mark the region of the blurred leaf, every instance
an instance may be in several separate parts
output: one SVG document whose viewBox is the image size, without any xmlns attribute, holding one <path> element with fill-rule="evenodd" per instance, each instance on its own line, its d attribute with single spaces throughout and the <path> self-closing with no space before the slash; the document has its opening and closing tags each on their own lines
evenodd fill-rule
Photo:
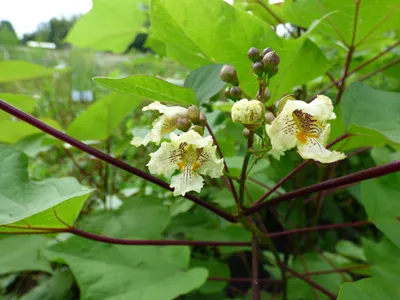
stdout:
<svg viewBox="0 0 400 300">
<path fill-rule="evenodd" d="M 363 239 L 363 246 L 367 259 L 371 273 L 375 276 L 391 282 L 398 285 L 400 278 L 400 249 L 394 244 L 388 240 L 384 239 L 378 243 L 365 239 Z"/>
<path fill-rule="evenodd" d="M 27 155 L 32 158 L 36 156 L 41 152 L 50 149 L 50 145 L 44 145 L 44 143 L 48 137 L 45 133 L 39 133 L 31 135 L 30 135 L 20 140 L 15 144 L 13 146 L 14 148 L 19 150 L 23 152 Z M 50 141 L 50 137 L 49 139 L 46 141 Z"/>
<path fill-rule="evenodd" d="M 9 60 L 7 61 L 0 61 L 0 83 L 4 83 L 16 81 L 29 80 L 35 79 L 39 78 L 52 76 L 54 73 L 59 72 L 59 70 L 47 68 L 30 62 L 13 60 Z"/>
<path fill-rule="evenodd" d="M 27 95 L 23 95 L 7 93 L 0 93 L 0 99 L 27 113 L 31 113 L 33 110 L 36 104 L 36 99 Z M 3 111 L 0 111 L 0 120 L 9 120 L 15 117 Z"/>
<path fill-rule="evenodd" d="M 51 273 L 52 271 L 50 264 L 44 257 L 42 257 L 39 251 L 48 241 L 46 237 L 38 235 L 29 235 L 27 236 L 12 236 L 1 239 L 0 248 L 0 275 L 17 272 L 26 271 L 41 271 Z"/>
<path fill-rule="evenodd" d="M 182 197 L 177 197 L 179 198 L 176 198 L 170 208 L 170 212 L 171 216 L 175 216 L 179 214 L 184 213 L 188 211 L 194 206 L 194 202 L 188 200 Z"/>
<path fill-rule="evenodd" d="M 52 259 L 65 261 L 71 269 L 77 280 L 83 299 L 141 299 L 145 300 L 164 299 L 174 299 L 180 295 L 185 294 L 203 285 L 208 275 L 207 269 L 201 268 L 189 268 L 190 252 L 189 247 L 153 246 L 128 246 L 100 243 L 76 237 L 72 237 L 66 241 L 53 246 L 46 252 Z M 154 201 L 145 198 L 139 201 L 132 199 L 117 212 L 109 212 L 88 220 L 89 228 L 101 229 L 102 233 L 120 237 L 130 237 L 153 238 L 160 235 L 164 229 L 169 218 L 168 212 L 160 200 Z"/>
<path fill-rule="evenodd" d="M 340 254 L 350 258 L 358 260 L 365 261 L 366 259 L 363 249 L 359 246 L 350 241 L 344 240 L 340 240 L 336 245 L 336 251 Z"/>
<path fill-rule="evenodd" d="M 293 262 L 292 268 L 298 272 L 303 273 L 317 271 L 323 271 L 331 269 L 333 268 L 329 263 L 316 253 L 307 253 L 302 255 L 302 259 L 297 258 Z M 309 285 L 300 279 L 296 278 L 290 278 L 288 282 L 288 295 L 290 299 L 314 299 L 314 293 L 318 294 L 320 299 L 328 299 L 326 295 L 319 291 L 315 290 Z M 310 276 L 308 278 L 327 289 L 334 294 L 336 295 L 343 281 L 343 279 L 340 274 L 336 273 Z M 337 267 L 340 267 L 336 264 Z"/>
<path fill-rule="evenodd" d="M 223 65 L 221 64 L 210 64 L 196 69 L 189 74 L 185 81 L 184 86 L 192 89 L 195 91 L 197 99 L 200 104 L 207 100 L 211 97 L 218 93 L 218 92 L 227 84 L 220 79 L 220 71 Z"/>
<path fill-rule="evenodd" d="M 104 78 L 98 77 L 94 78 L 95 81 L 105 87 L 117 92 L 139 96 L 153 101 L 157 100 L 164 103 L 170 103 L 183 105 L 196 104 L 196 96 L 193 90 L 177 86 L 161 79 L 156 77 L 138 75 L 119 79 Z"/>
<path fill-rule="evenodd" d="M 267 10 L 271 10 L 270 11 L 281 20 L 283 19 L 282 3 L 277 3 L 271 4 L 266 1 L 260 1 L 258 2 L 250 0 L 247 1 L 243 0 L 234 1 L 234 7 L 241 8 L 246 11 L 250 11 L 254 15 L 258 17 L 269 25 L 276 26 L 280 24 L 272 14 Z"/>
<path fill-rule="evenodd" d="M 51 277 L 45 280 L 38 285 L 32 289 L 26 294 L 21 297 L 20 300 L 55 300 L 53 299 L 62 300 L 68 300 L 72 298 L 72 293 L 71 288 L 74 282 L 74 278 L 70 271 L 59 271 Z"/>
<path fill-rule="evenodd" d="M 67 227 L 59 221 L 54 214 L 53 210 L 55 209 L 59 218 L 69 225 L 72 226 L 82 207 L 92 190 L 82 186 L 73 178 L 69 177 L 54 179 L 50 179 L 38 182 L 29 179 L 28 174 L 28 159 L 26 155 L 10 147 L 4 145 L 0 147 L 0 171 L 0 199 L 2 204 L 0 214 L 0 225 L 10 225 L 17 226 L 26 231 L 29 226 L 34 227 L 42 227 L 63 228 Z M 1 231 L 19 231 L 20 229 L 5 226 L 1 226 Z"/>
<path fill-rule="evenodd" d="M 398 186 L 399 179 L 400 177 L 396 174 L 392 174 L 376 179 L 365 181 L 361 183 L 361 201 L 363 204 L 367 213 L 368 217 L 375 225 L 378 228 L 390 238 L 396 245 L 400 247 L 400 235 L 399 237 L 400 223 L 398 219 L 400 212 L 400 190 Z"/>
<path fill-rule="evenodd" d="M 116 93 L 112 93 L 97 101 L 84 111 L 76 118 L 72 122 L 67 129 L 67 133 L 75 138 L 82 140 L 103 140 L 107 139 L 127 115 L 129 115 L 136 107 L 140 105 L 143 99 L 137 96 L 127 95 Z"/>
<path fill-rule="evenodd" d="M 285 0 L 283 7 L 284 16 L 287 21 L 304 28 L 310 27 L 313 21 L 320 19 L 328 13 L 332 13 L 315 31 L 319 33 L 340 40 L 350 46 L 352 38 L 356 7 L 356 1 L 338 0 Z M 371 42 L 374 38 L 378 38 L 382 33 L 400 27 L 400 21 L 398 14 L 400 10 L 400 6 L 398 0 L 370 0 L 366 1 L 359 1 L 359 6 L 355 39 L 355 44 L 367 41 Z"/>
<path fill-rule="evenodd" d="M 368 278 L 352 282 L 347 282 L 343 284 L 339 292 L 337 300 L 353 300 L 357 299 L 368 300 L 394 300 L 399 299 L 400 295 L 400 291 L 397 286 L 387 282 L 379 278 Z"/>
<path fill-rule="evenodd" d="M 364 84 L 358 82 L 352 84 L 345 92 L 343 96 L 343 100 L 341 104 L 343 121 L 348 132 L 366 137 L 377 138 L 398 143 L 400 143 L 400 94 L 396 93 L 381 91 L 371 88 Z"/>
<path fill-rule="evenodd" d="M 42 131 L 25 122 L 17 120 L 0 120 L 0 128 L 7 128 L 7 130 L 0 130 L 0 142 L 11 144 L 13 144 L 29 136 L 38 134 L 43 132 Z M 41 121 L 58 130 L 61 130 L 61 126 L 57 122 L 56 120 L 49 118 L 39 118 Z"/>
<path fill-rule="evenodd" d="M 87 48 L 91 48 L 95 50 L 110 50 L 114 52 L 124 52 L 133 41 L 136 35 L 141 28 L 145 20 L 145 15 L 140 9 L 141 0 L 120 0 L 116 1 L 100 0 L 95 0 L 92 9 L 78 20 L 68 34 L 66 41 L 80 47 Z"/>
<path fill-rule="evenodd" d="M 207 269 L 210 277 L 215 277 L 230 278 L 230 271 L 227 265 L 216 260 L 208 260 L 192 259 L 191 263 L 191 267 L 203 267 Z M 212 294 L 221 291 L 228 285 L 228 281 L 206 281 L 204 285 L 200 287 L 199 292 L 206 294 Z"/>
<path fill-rule="evenodd" d="M 150 48 L 156 53 L 160 56 L 166 56 L 166 53 L 165 44 L 161 41 L 157 39 L 152 35 L 148 35 L 148 36 L 144 45 L 144 47 L 148 47 Z"/>
</svg>

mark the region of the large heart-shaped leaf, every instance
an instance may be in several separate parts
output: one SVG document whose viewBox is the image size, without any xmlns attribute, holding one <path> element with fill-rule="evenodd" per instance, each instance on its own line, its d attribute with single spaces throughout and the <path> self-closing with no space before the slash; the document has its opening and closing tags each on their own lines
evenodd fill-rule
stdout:
<svg viewBox="0 0 400 300">
<path fill-rule="evenodd" d="M 400 293 L 397 286 L 378 278 L 375 277 L 371 278 L 364 279 L 354 282 L 347 282 L 343 284 L 341 288 L 337 300 L 353 300 L 357 299 L 370 300 L 394 300 L 399 299 Z"/>
<path fill-rule="evenodd" d="M 145 15 L 140 9 L 140 0 L 120 0 L 116 1 L 102 0 L 97 0 L 93 2 L 93 7 L 87 14 L 80 18 L 69 32 L 66 41 L 80 47 L 89 48 L 97 50 L 110 50 L 114 52 L 122 52 L 126 50 L 128 46 L 132 43 L 137 33 L 145 21 Z"/>
<path fill-rule="evenodd" d="M 46 252 L 50 258 L 65 261 L 71 269 L 77 280 L 83 299 L 122 299 L 163 300 L 173 299 L 203 285 L 208 275 L 207 269 L 201 268 L 189 268 L 190 252 L 189 247 L 123 246 L 95 242 L 78 237 L 74 237 L 52 247 Z M 163 206 L 161 200 L 143 199 L 139 200 L 132 198 L 116 212 L 102 213 L 79 224 L 86 230 L 96 229 L 99 233 L 119 237 L 142 238 L 160 238 L 169 220 L 168 210 Z"/>
<path fill-rule="evenodd" d="M 31 227 L 39 227 L 64 228 L 67 226 L 60 222 L 54 213 L 55 210 L 58 217 L 68 225 L 72 226 L 82 207 L 92 190 L 81 185 L 73 178 L 68 177 L 56 179 L 50 179 L 38 182 L 31 180 L 28 175 L 28 157 L 24 154 L 12 148 L 4 145 L 0 147 L 0 188 L 0 219 L 1 231 L 12 231 L 25 230 Z M 16 227 L 21 227 L 21 229 L 15 228 Z"/>
<path fill-rule="evenodd" d="M 343 122 L 348 132 L 358 135 L 377 139 L 381 139 L 385 142 L 389 142 L 400 143 L 400 93 L 387 92 L 374 89 L 362 83 L 357 82 L 352 84 L 345 92 L 343 96 L 343 100 L 341 104 Z"/>
<path fill-rule="evenodd" d="M 32 97 L 31 96 L 14 94 L 8 93 L 0 93 L 0 99 L 12 105 L 25 112 L 30 113 L 32 112 L 36 104 L 36 100 Z M 11 115 L 3 111 L 0 111 L 0 120 L 9 120 L 13 117 Z"/>
<path fill-rule="evenodd" d="M 103 140 L 107 139 L 123 119 L 135 109 L 142 102 L 142 98 L 137 96 L 118 94 L 120 93 L 111 93 L 93 104 L 78 116 L 70 125 L 67 130 L 67 134 L 81 140 Z"/>
<path fill-rule="evenodd" d="M 272 94 L 272 101 L 276 101 L 284 94 L 290 92 L 292 87 L 306 82 L 318 76 L 327 69 L 327 63 L 323 54 L 313 42 L 304 38 L 293 41 L 287 41 L 277 36 L 275 32 L 260 19 L 230 5 L 224 1 L 213 0 L 211 5 L 208 1 L 188 1 L 172 0 L 168 1 L 154 0 L 151 3 L 151 23 L 154 36 L 165 43 L 168 56 L 192 68 L 196 68 L 213 63 L 228 63 L 234 66 L 237 70 L 241 87 L 249 94 L 255 96 L 258 86 L 257 78 L 251 74 L 251 63 L 248 59 L 246 54 L 250 47 L 257 47 L 261 49 L 268 47 L 273 48 L 281 57 L 280 71 L 271 81 L 270 89 Z"/>
<path fill-rule="evenodd" d="M 138 75 L 119 79 L 105 78 L 98 77 L 93 79 L 98 83 L 105 87 L 117 92 L 129 94 L 142 97 L 151 100 L 157 100 L 161 102 L 168 103 L 185 105 L 196 104 L 196 96 L 193 90 L 189 88 L 186 88 L 175 85 L 156 77 Z"/>
</svg>

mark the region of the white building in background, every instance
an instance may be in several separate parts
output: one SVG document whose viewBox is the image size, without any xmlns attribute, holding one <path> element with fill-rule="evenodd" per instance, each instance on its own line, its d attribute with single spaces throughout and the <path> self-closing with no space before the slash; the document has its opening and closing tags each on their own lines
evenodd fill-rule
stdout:
<svg viewBox="0 0 400 300">
<path fill-rule="evenodd" d="M 25 44 L 30 47 L 41 48 L 54 49 L 56 48 L 56 44 L 47 42 L 39 42 L 33 41 L 29 41 Z"/>
</svg>

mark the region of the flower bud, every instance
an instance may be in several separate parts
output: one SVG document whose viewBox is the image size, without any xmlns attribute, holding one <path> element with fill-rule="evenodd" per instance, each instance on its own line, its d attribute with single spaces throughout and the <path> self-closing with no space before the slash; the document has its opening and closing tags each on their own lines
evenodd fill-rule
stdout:
<svg viewBox="0 0 400 300">
<path fill-rule="evenodd" d="M 250 130 L 248 128 L 244 128 L 242 134 L 244 138 L 245 136 L 246 140 L 248 138 L 250 134 Z"/>
<path fill-rule="evenodd" d="M 226 98 L 232 99 L 230 98 L 232 97 L 230 93 L 230 89 L 231 88 L 227 87 L 224 92 Z"/>
<path fill-rule="evenodd" d="M 269 47 L 265 48 L 264 48 L 261 54 L 261 57 L 263 57 L 268 53 L 272 51 L 273 50 Z"/>
<path fill-rule="evenodd" d="M 204 127 L 199 126 L 195 126 L 190 129 L 196 132 L 202 136 L 204 135 Z"/>
<path fill-rule="evenodd" d="M 279 65 L 280 61 L 280 57 L 279 56 L 275 51 L 271 51 L 264 55 L 262 60 L 264 67 L 266 71 L 270 71 L 272 70 Z"/>
<path fill-rule="evenodd" d="M 200 110 L 197 106 L 193 105 L 191 105 L 188 107 L 187 116 L 191 122 L 195 124 L 199 123 L 200 119 Z"/>
<path fill-rule="evenodd" d="M 234 67 L 230 65 L 224 65 L 221 70 L 220 73 L 220 77 L 222 81 L 229 83 L 235 86 L 237 86 L 239 83 L 236 71 Z"/>
<path fill-rule="evenodd" d="M 271 124 L 275 119 L 276 118 L 274 114 L 272 112 L 268 111 L 265 114 L 265 121 L 267 124 Z"/>
<path fill-rule="evenodd" d="M 250 129 L 256 128 L 264 122 L 265 107 L 263 103 L 257 100 L 242 99 L 234 104 L 232 107 L 231 113 L 232 121 L 235 123 L 241 123 L 245 125 L 257 125 L 257 127 L 252 126 Z"/>
<path fill-rule="evenodd" d="M 204 114 L 201 113 L 200 116 L 200 121 L 198 125 L 204 127 L 206 125 L 207 121 L 207 120 Z"/>
<path fill-rule="evenodd" d="M 240 87 L 235 86 L 230 89 L 230 93 L 231 97 L 235 100 L 237 100 L 241 99 L 242 93 L 242 91 Z"/>
<path fill-rule="evenodd" d="M 254 47 L 251 47 L 248 52 L 248 58 L 253 62 L 261 61 L 259 60 L 262 58 L 258 49 Z"/>
<path fill-rule="evenodd" d="M 191 123 L 188 118 L 184 117 L 180 117 L 177 119 L 176 128 L 184 132 L 187 132 L 191 126 Z"/>
<path fill-rule="evenodd" d="M 262 77 L 262 76 L 264 72 L 264 67 L 262 63 L 260 62 L 256 62 L 254 63 L 253 63 L 252 67 L 253 71 L 258 77 Z"/>
<path fill-rule="evenodd" d="M 277 74 L 278 70 L 279 72 L 279 68 L 277 65 L 275 68 L 270 71 L 269 76 L 270 78 Z"/>
<path fill-rule="evenodd" d="M 271 94 L 269 89 L 266 87 L 265 86 L 264 91 L 262 97 L 262 101 L 265 102 L 266 102 L 271 98 Z"/>
</svg>

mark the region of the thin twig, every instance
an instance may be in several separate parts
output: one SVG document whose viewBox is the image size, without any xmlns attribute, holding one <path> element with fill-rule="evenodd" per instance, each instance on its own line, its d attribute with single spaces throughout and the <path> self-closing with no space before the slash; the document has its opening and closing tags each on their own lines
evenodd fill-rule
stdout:
<svg viewBox="0 0 400 300">
<path fill-rule="evenodd" d="M 134 167 L 124 162 L 114 158 L 75 139 L 61 132 L 30 115 L 16 108 L 0 99 L 0 108 L 6 112 L 22 120 L 62 141 L 66 142 L 72 146 L 98 158 L 99 159 L 144 179 L 157 185 L 167 190 L 171 191 L 173 190 L 168 183 L 148 173 Z M 225 211 L 203 200 L 192 194 L 185 194 L 184 197 L 205 208 L 211 211 L 230 222 L 236 222 L 236 218 Z"/>
<path fill-rule="evenodd" d="M 400 58 L 397 59 L 377 69 L 376 70 L 366 74 L 358 79 L 359 81 L 363 81 L 377 74 L 378 73 L 383 71 L 399 63 L 400 63 Z"/>
</svg>

